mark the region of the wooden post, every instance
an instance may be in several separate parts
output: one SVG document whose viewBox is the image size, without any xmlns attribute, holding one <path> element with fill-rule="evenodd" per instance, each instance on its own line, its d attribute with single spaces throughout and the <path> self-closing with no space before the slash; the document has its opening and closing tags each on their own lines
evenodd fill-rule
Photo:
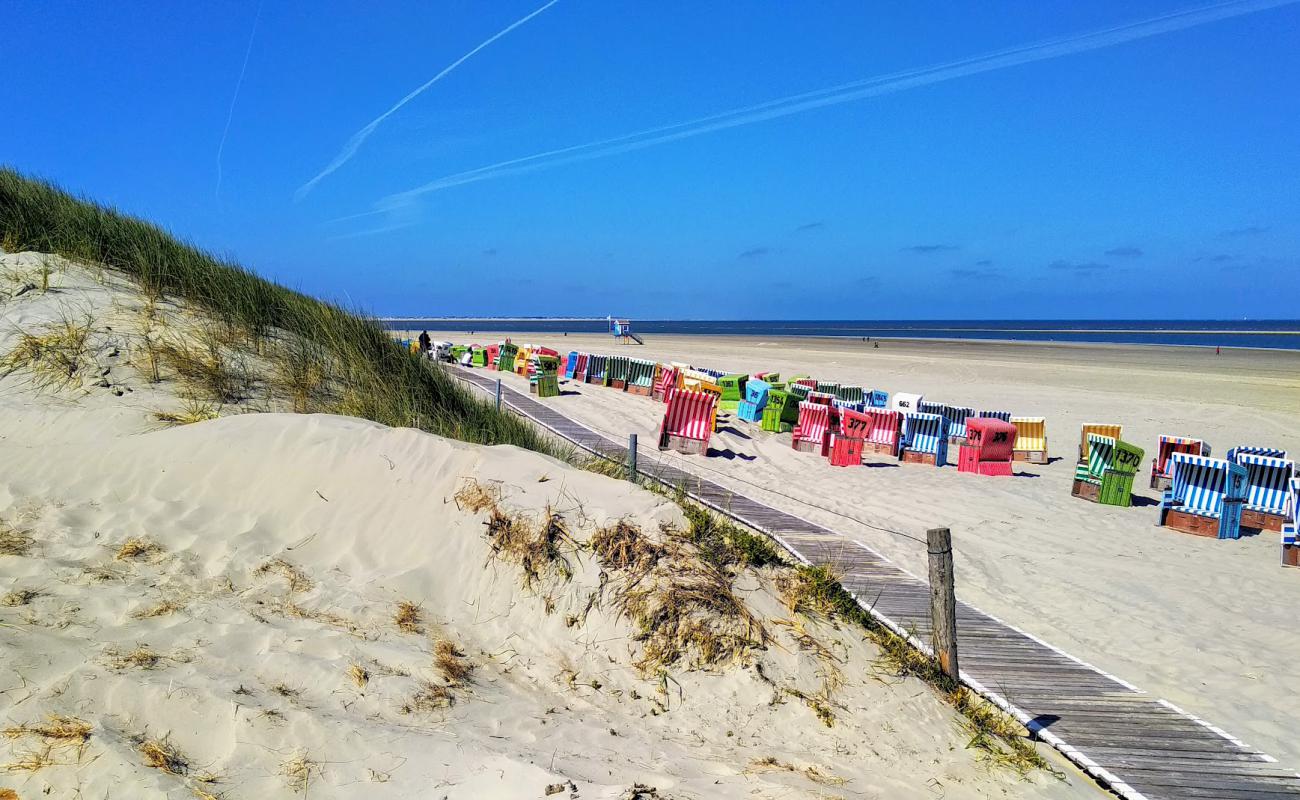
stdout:
<svg viewBox="0 0 1300 800">
<path fill-rule="evenodd" d="M 502 387 L 501 379 L 496 379 L 495 392 L 495 401 L 497 410 L 499 411 L 501 407 Z"/>
<path fill-rule="evenodd" d="M 954 680 L 959 680 L 959 669 L 957 649 L 956 614 L 951 534 L 949 528 L 936 528 L 927 530 L 929 570 L 932 622 L 932 648 L 942 671 Z"/>
<path fill-rule="evenodd" d="M 629 438 L 627 450 L 627 480 L 635 482 L 637 471 L 637 433 L 629 434 Z"/>
</svg>

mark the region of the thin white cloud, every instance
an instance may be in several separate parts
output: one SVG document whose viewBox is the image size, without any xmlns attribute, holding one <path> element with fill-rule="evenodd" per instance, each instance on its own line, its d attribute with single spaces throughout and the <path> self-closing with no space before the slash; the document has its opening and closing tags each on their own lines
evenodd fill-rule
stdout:
<svg viewBox="0 0 1300 800">
<path fill-rule="evenodd" d="M 1030 44 L 920 68 L 873 77 L 674 124 L 508 160 L 443 177 L 407 191 L 385 196 L 375 206 L 390 209 L 414 202 L 421 195 L 461 185 L 605 157 L 820 108 L 878 96 L 1029 63 L 1091 51 L 1292 4 L 1300 0 L 1229 0 L 1085 33 L 1039 41 Z"/>
<path fill-rule="evenodd" d="M 318 174 L 301 186 L 295 193 L 295 201 L 302 201 L 319 182 L 342 166 L 354 156 L 361 146 L 387 118 L 449 74 L 467 60 L 499 39 L 554 6 L 560 0 L 551 0 L 542 6 L 496 33 L 459 58 L 422 85 L 408 94 L 388 110 L 362 128 L 354 134 L 330 163 Z"/>
<path fill-rule="evenodd" d="M 263 5 L 259 3 L 248 41 L 242 65 L 228 112 L 228 117 L 220 141 L 216 157 L 217 177 L 214 193 L 214 198 L 219 200 L 220 191 L 223 177 L 222 166 L 222 158 L 237 101 L 244 79 L 250 56 L 252 47 L 262 11 Z"/>
</svg>

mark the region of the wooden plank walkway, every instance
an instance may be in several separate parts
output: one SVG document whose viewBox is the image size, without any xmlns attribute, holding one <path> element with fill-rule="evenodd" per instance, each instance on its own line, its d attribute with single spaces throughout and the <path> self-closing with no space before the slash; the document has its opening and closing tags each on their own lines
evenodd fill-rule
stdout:
<svg viewBox="0 0 1300 800">
<path fill-rule="evenodd" d="M 1215 727 L 1008 624 L 965 603 L 958 602 L 958 639 L 963 683 L 1020 720 L 1032 732 L 1115 793 L 1130 800 L 1174 800 L 1178 798 L 1213 798 L 1223 800 L 1300 800 L 1300 775 Z M 922 651 L 930 653 L 930 602 L 928 585 L 854 539 L 731 490 L 691 472 L 665 465 L 645 474 L 674 487 L 683 487 L 695 500 L 773 538 L 801 562 L 812 565 L 832 564 L 843 572 L 843 585 L 868 612 Z M 574 421 L 548 405 L 503 385 L 502 404 L 592 454 L 625 462 L 626 447 Z M 454 368 L 454 375 L 492 395 L 496 390 L 493 373 Z"/>
</svg>

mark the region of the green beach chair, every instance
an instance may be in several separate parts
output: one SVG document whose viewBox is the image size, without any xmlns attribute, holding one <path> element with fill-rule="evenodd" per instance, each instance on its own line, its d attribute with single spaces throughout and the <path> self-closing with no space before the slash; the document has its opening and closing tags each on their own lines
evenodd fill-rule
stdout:
<svg viewBox="0 0 1300 800">
<path fill-rule="evenodd" d="M 776 433 L 791 432 L 798 420 L 800 399 L 794 394 L 787 391 L 774 389 L 769 391 L 767 403 L 763 410 L 760 425 L 760 430 Z"/>
<path fill-rule="evenodd" d="M 607 363 L 607 367 L 605 385 L 611 388 L 622 390 L 626 388 L 631 358 L 622 356 L 609 356 Z"/>
<path fill-rule="evenodd" d="M 471 365 L 477 367 L 485 367 L 487 362 L 487 351 L 481 347 L 475 347 L 471 349 Z"/>
<path fill-rule="evenodd" d="M 535 355 L 530 357 L 529 370 L 529 385 L 530 393 L 540 397 L 554 397 L 560 394 L 558 381 L 559 359 L 553 356 L 545 355 Z"/>
<path fill-rule="evenodd" d="M 1132 488 L 1136 472 L 1143 461 L 1144 453 L 1142 449 L 1122 441 L 1116 441 L 1111 464 L 1102 475 L 1098 502 L 1102 504 L 1129 507 L 1132 503 Z"/>
<path fill-rule="evenodd" d="M 839 384 L 835 382 L 826 382 L 818 381 L 817 384 L 816 391 L 823 394 L 828 394 L 833 397 L 837 396 L 840 388 Z"/>
<path fill-rule="evenodd" d="M 723 411 L 733 412 L 737 410 L 739 403 L 744 397 L 744 386 L 749 376 L 740 374 L 727 374 L 718 379 L 718 383 L 721 387 L 722 392 L 719 409 Z"/>
<path fill-rule="evenodd" d="M 630 394 L 648 396 L 652 394 L 656 369 L 655 362 L 642 359 L 630 359 L 627 380 L 626 391 Z"/>
<path fill-rule="evenodd" d="M 498 354 L 497 367 L 498 371 L 507 372 L 513 372 L 515 360 L 518 350 L 518 346 L 511 343 L 504 343 L 499 346 Z"/>
</svg>

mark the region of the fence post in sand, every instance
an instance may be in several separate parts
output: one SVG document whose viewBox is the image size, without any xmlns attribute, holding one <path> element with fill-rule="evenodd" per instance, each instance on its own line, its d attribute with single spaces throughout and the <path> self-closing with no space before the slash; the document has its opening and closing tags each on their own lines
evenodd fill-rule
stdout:
<svg viewBox="0 0 1300 800">
<path fill-rule="evenodd" d="M 936 528 L 927 530 L 927 535 L 932 624 L 932 649 L 942 671 L 955 681 L 959 680 L 959 670 L 957 646 L 955 594 L 951 536 L 949 528 Z"/>
<path fill-rule="evenodd" d="M 501 379 L 496 379 L 495 392 L 495 402 L 497 410 L 499 411 L 501 407 L 502 387 Z"/>
<path fill-rule="evenodd" d="M 627 450 L 627 480 L 635 482 L 637 473 L 637 434 L 633 433 L 629 435 Z"/>
</svg>

